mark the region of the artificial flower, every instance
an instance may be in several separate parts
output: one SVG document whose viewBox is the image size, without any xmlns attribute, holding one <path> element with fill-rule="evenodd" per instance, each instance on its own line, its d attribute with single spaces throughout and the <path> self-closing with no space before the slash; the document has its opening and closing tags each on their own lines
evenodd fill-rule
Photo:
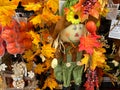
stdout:
<svg viewBox="0 0 120 90">
<path fill-rule="evenodd" d="M 94 48 L 100 47 L 101 45 L 99 41 L 98 41 L 96 37 L 95 37 L 90 34 L 86 36 L 81 36 L 80 38 L 79 51 L 85 50 L 87 53 L 92 54 L 94 50 Z"/>
<path fill-rule="evenodd" d="M 3 26 L 8 25 L 11 21 L 13 17 L 15 14 L 15 10 L 17 7 L 20 0 L 15 0 L 17 1 L 13 0 L 12 1 L 8 0 L 3 0 L 5 1 L 1 0 L 0 1 L 0 22 L 2 25 Z"/>
<path fill-rule="evenodd" d="M 0 71 L 5 71 L 5 70 L 7 67 L 4 63 L 0 65 Z"/>
<path fill-rule="evenodd" d="M 67 21 L 72 23 L 73 24 L 79 24 L 80 23 L 80 19 L 79 14 L 78 12 L 74 12 L 72 8 L 66 16 Z"/>
<path fill-rule="evenodd" d="M 51 44 L 45 44 L 42 46 L 42 50 L 41 51 L 42 55 L 48 58 L 53 58 L 54 57 L 55 49 L 56 48 L 52 48 Z"/>
<path fill-rule="evenodd" d="M 90 58 L 89 54 L 84 54 L 84 58 L 82 58 L 80 62 L 82 63 L 79 65 L 85 65 L 85 68 L 84 70 L 85 72 L 88 66 L 89 58 Z"/>
<path fill-rule="evenodd" d="M 30 3 L 26 5 L 22 5 L 25 7 L 25 10 L 32 11 L 30 10 L 36 11 L 40 10 L 41 6 L 41 4 L 39 3 Z"/>
<path fill-rule="evenodd" d="M 40 74 L 45 71 L 44 66 L 43 64 L 37 64 L 37 65 L 34 70 L 35 73 Z"/>
<path fill-rule="evenodd" d="M 41 24 L 42 20 L 41 22 L 42 19 L 41 14 L 39 14 L 35 16 L 29 21 L 33 23 L 33 25 Z"/>
<path fill-rule="evenodd" d="M 45 81 L 45 83 L 42 89 L 43 90 L 47 88 L 47 87 L 51 88 L 49 89 L 52 90 L 58 86 L 57 82 L 56 81 L 53 77 L 54 76 L 49 76 Z"/>
<path fill-rule="evenodd" d="M 119 62 L 115 60 L 112 61 L 112 62 L 116 68 L 119 64 Z"/>
<path fill-rule="evenodd" d="M 48 8 L 50 8 L 54 14 L 58 11 L 59 5 L 59 0 L 48 0 L 46 4 Z"/>
<path fill-rule="evenodd" d="M 33 54 L 32 50 L 28 49 L 30 50 L 25 51 L 24 55 L 23 56 L 24 60 L 25 58 L 27 62 L 32 61 L 30 58 L 30 56 L 34 55 Z"/>
<path fill-rule="evenodd" d="M 95 70 L 96 66 L 97 67 L 103 68 L 104 67 L 106 58 L 103 52 L 103 50 L 102 52 L 99 48 L 98 50 L 96 49 L 95 48 L 92 56 L 91 65 L 90 66 L 91 70 Z M 103 49 L 103 48 L 102 47 L 102 49 Z"/>
<path fill-rule="evenodd" d="M 32 79 L 32 77 L 33 79 L 35 75 L 33 71 L 29 71 L 31 72 L 28 72 L 28 77 Z"/>
<path fill-rule="evenodd" d="M 32 43 L 36 45 L 37 47 L 38 48 L 39 48 L 40 36 L 40 35 L 35 32 L 31 30 L 29 33 L 30 33 L 33 39 Z"/>
</svg>

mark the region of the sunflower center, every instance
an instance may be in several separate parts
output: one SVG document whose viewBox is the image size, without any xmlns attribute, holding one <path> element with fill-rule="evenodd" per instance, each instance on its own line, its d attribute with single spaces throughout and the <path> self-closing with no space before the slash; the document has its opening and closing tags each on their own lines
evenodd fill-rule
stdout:
<svg viewBox="0 0 120 90">
<path fill-rule="evenodd" d="M 78 15 L 74 15 L 74 18 L 77 19 L 80 17 Z"/>
</svg>

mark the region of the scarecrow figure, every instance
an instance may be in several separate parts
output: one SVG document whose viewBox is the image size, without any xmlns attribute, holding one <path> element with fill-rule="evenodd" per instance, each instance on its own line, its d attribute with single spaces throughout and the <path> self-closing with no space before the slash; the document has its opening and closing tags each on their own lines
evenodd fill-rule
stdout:
<svg viewBox="0 0 120 90">
<path fill-rule="evenodd" d="M 72 80 L 73 81 L 75 85 L 75 89 L 73 90 L 79 90 L 79 86 L 80 86 L 82 82 L 82 80 L 83 68 L 85 67 L 80 65 L 80 61 L 82 57 L 82 52 L 79 52 L 78 49 L 78 45 L 80 40 L 79 40 L 81 36 L 82 36 L 85 31 L 85 27 L 84 24 L 72 24 L 68 22 L 67 21 L 65 18 L 66 17 L 62 17 L 60 21 L 57 23 L 52 36 L 53 36 L 54 40 L 55 38 L 53 45 L 57 50 L 56 53 L 56 59 L 53 59 L 52 64 L 53 69 L 54 67 L 54 73 L 56 78 L 59 82 L 63 82 L 63 90 L 69 90 Z"/>
</svg>

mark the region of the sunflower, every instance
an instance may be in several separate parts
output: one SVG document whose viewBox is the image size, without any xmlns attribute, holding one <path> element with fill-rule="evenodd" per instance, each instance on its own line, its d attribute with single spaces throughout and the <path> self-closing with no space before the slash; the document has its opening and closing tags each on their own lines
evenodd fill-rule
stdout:
<svg viewBox="0 0 120 90">
<path fill-rule="evenodd" d="M 75 12 L 72 10 L 71 10 L 67 13 L 66 17 L 67 21 L 72 23 L 73 24 L 79 24 L 80 22 L 80 17 L 78 16 L 80 16 L 79 12 Z"/>
</svg>

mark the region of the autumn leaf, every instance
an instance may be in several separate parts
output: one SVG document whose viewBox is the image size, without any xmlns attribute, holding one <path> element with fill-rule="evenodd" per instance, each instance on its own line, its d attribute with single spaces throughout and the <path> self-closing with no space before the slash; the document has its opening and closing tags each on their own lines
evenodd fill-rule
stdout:
<svg viewBox="0 0 120 90">
<path fill-rule="evenodd" d="M 30 3 L 36 3 L 40 1 L 41 0 L 20 0 L 22 3 L 22 5 L 26 5 Z"/>
<path fill-rule="evenodd" d="M 50 8 L 54 14 L 58 11 L 59 5 L 59 0 L 48 0 L 46 4 L 48 8 Z"/>
<path fill-rule="evenodd" d="M 53 58 L 54 57 L 55 49 L 56 48 L 52 48 L 51 45 L 51 44 L 44 44 L 42 47 L 41 54 L 42 52 L 42 55 L 48 58 Z"/>
<path fill-rule="evenodd" d="M 37 65 L 34 70 L 35 73 L 40 74 L 45 71 L 44 66 L 44 64 L 37 64 Z"/>
<path fill-rule="evenodd" d="M 79 65 L 85 65 L 85 68 L 84 70 L 85 72 L 88 66 L 89 58 L 90 58 L 89 54 L 84 54 L 84 58 L 81 59 L 81 64 Z"/>
<path fill-rule="evenodd" d="M 37 11 L 41 8 L 41 4 L 39 3 L 30 3 L 26 5 L 22 5 L 25 7 L 25 10 L 32 11 L 30 10 Z"/>
<path fill-rule="evenodd" d="M 80 38 L 79 51 L 85 50 L 87 53 L 92 54 L 94 49 L 95 48 L 100 47 L 101 44 L 100 43 L 97 39 L 97 38 L 89 34 L 90 35 L 84 36 L 83 36 Z"/>
<path fill-rule="evenodd" d="M 18 2 L 16 3 L 12 1 L 8 0 L 0 0 L 0 23 L 4 26 L 10 23 L 12 19 L 12 18 L 15 14 L 15 9 L 17 8 L 18 4 Z M 15 1 L 16 0 L 14 0 L 14 1 Z M 18 1 L 19 1 L 20 0 L 18 0 Z"/>
<path fill-rule="evenodd" d="M 33 68 L 34 63 L 31 61 L 27 63 L 26 64 L 28 72 L 29 70 L 30 72 Z"/>
<path fill-rule="evenodd" d="M 45 83 L 42 89 L 43 90 L 45 90 L 48 86 L 50 89 L 51 90 L 52 90 L 58 86 L 57 82 L 56 81 L 53 77 L 49 76 L 45 81 Z"/>
<path fill-rule="evenodd" d="M 42 20 L 41 14 L 37 14 L 39 15 L 33 17 L 33 18 L 29 21 L 33 23 L 33 25 L 41 24 L 41 20 Z"/>
<path fill-rule="evenodd" d="M 33 54 L 32 50 L 28 49 L 30 50 L 25 51 L 24 56 L 23 54 L 23 58 L 28 62 L 31 61 L 30 58 L 30 56 L 34 55 Z"/>
<path fill-rule="evenodd" d="M 34 31 L 30 31 L 29 34 L 31 34 L 33 41 L 31 42 L 37 46 L 37 48 L 39 48 L 40 37 L 39 34 L 38 34 L 35 32 Z"/>
<path fill-rule="evenodd" d="M 43 10 L 42 15 L 41 15 L 43 19 L 44 22 L 49 23 L 47 22 L 51 23 L 49 22 L 53 23 L 56 23 L 60 18 L 60 16 L 56 15 L 50 11 L 50 9 L 46 7 L 44 7 Z"/>
<path fill-rule="evenodd" d="M 96 67 L 103 67 L 105 64 L 106 57 L 105 56 L 102 50 L 101 52 L 99 48 L 99 50 L 95 50 L 95 48 L 92 56 L 92 60 L 91 63 L 92 61 L 90 68 L 92 69 L 90 70 L 95 70 Z"/>
</svg>

